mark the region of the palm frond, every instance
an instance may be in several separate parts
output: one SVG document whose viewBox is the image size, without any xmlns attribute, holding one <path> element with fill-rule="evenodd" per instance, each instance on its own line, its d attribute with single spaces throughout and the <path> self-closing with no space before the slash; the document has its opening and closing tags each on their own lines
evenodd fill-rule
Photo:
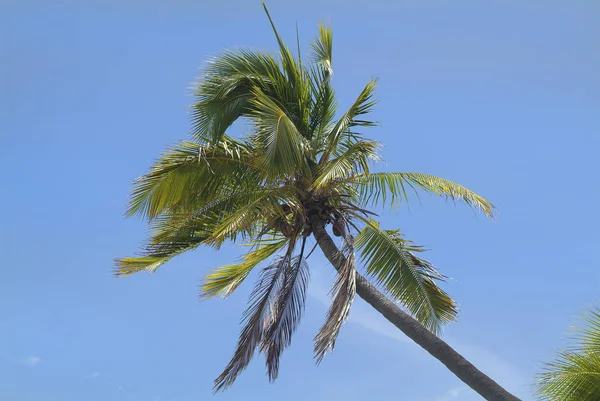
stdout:
<svg viewBox="0 0 600 401">
<path fill-rule="evenodd" d="M 583 321 L 583 326 L 575 331 L 578 336 L 577 340 L 581 344 L 576 348 L 585 350 L 588 352 L 600 354 L 600 308 L 596 308 L 589 311 L 579 319 Z"/>
<path fill-rule="evenodd" d="M 288 238 L 275 238 L 277 239 L 261 240 L 251 244 L 257 248 L 245 254 L 241 263 L 233 264 L 222 266 L 214 270 L 205 277 L 201 290 L 201 298 L 223 297 L 227 297 L 232 294 L 248 275 L 257 265 L 273 255 L 288 243 Z"/>
<path fill-rule="evenodd" d="M 580 353 L 569 351 L 565 351 L 560 353 L 556 360 L 546 365 L 546 372 L 539 376 L 538 389 L 538 394 L 543 400 L 554 401 L 597 401 L 600 393 L 600 354 L 594 353 Z"/>
<path fill-rule="evenodd" d="M 333 75 L 332 64 L 332 31 L 330 27 L 319 24 L 319 37 L 315 39 L 311 45 L 313 50 L 312 58 L 314 63 L 322 69 L 326 75 L 327 78 Z"/>
<path fill-rule="evenodd" d="M 321 362 L 327 352 L 332 351 L 341 327 L 348 317 L 352 303 L 354 299 L 356 291 L 356 271 L 355 267 L 356 263 L 352 237 L 348 236 L 341 251 L 345 258 L 345 262 L 338 273 L 332 291 L 333 301 L 328 311 L 325 323 L 323 324 L 315 338 L 314 353 L 317 363 Z"/>
<path fill-rule="evenodd" d="M 273 188 L 263 187 L 257 187 L 250 189 L 240 187 L 238 192 L 230 195 L 225 190 L 223 195 L 215 199 L 209 203 L 190 211 L 173 211 L 165 212 L 150 222 L 151 234 L 149 243 L 155 245 L 165 242 L 169 242 L 173 236 L 191 235 L 198 230 L 202 230 L 210 235 L 214 235 L 215 230 L 220 228 L 226 218 L 236 212 L 257 202 L 269 196 L 272 192 L 276 192 Z"/>
<path fill-rule="evenodd" d="M 304 258 L 304 253 L 306 238 L 303 237 L 300 255 L 291 259 L 290 263 L 282 266 L 284 275 L 282 288 L 272 308 L 273 312 L 272 317 L 265 332 L 260 348 L 261 352 L 265 353 L 268 377 L 272 382 L 278 375 L 280 358 L 282 353 L 291 343 L 292 336 L 299 324 L 304 310 L 306 299 L 306 293 L 310 276 L 308 267 Z"/>
<path fill-rule="evenodd" d="M 224 140 L 212 146 L 207 147 L 195 142 L 183 141 L 177 146 L 166 151 L 161 158 L 152 166 L 151 171 L 136 180 L 133 187 L 127 212 L 128 216 L 138 215 L 153 220 L 168 209 L 184 208 L 192 204 L 196 206 L 212 201 L 215 197 L 220 196 L 229 191 L 238 190 L 243 186 L 252 187 L 260 183 L 260 176 L 253 168 L 249 159 L 247 145 L 235 140 Z"/>
<path fill-rule="evenodd" d="M 177 235 L 170 237 L 168 241 L 154 245 L 148 245 L 141 256 L 115 259 L 115 263 L 116 267 L 114 273 L 118 277 L 129 275 L 137 272 L 144 271 L 151 273 L 155 272 L 159 267 L 174 257 L 184 252 L 195 249 L 209 238 L 209 233 L 200 231 L 197 231 L 189 235 Z"/>
<path fill-rule="evenodd" d="M 263 2 L 263 7 L 271 25 L 273 32 L 276 37 L 279 47 L 281 60 L 284 70 L 291 85 L 294 86 L 298 84 L 297 80 L 300 78 L 299 66 L 297 63 L 288 47 L 284 43 L 278 32 L 267 8 Z"/>
<path fill-rule="evenodd" d="M 406 190 L 408 186 L 416 192 L 418 189 L 455 200 L 461 200 L 474 209 L 480 210 L 489 217 L 493 217 L 494 206 L 484 198 L 479 195 L 460 185 L 443 178 L 427 174 L 408 172 L 401 172 L 391 173 L 381 172 L 383 173 L 365 174 L 359 174 L 348 181 L 357 185 L 363 204 L 377 204 L 381 202 L 385 205 L 389 195 L 392 206 L 398 204 L 403 200 L 407 202 L 408 198 Z"/>
<path fill-rule="evenodd" d="M 545 371 L 538 376 L 537 393 L 542 400 L 555 401 L 597 401 L 600 390 L 600 308 L 595 308 L 580 318 L 583 323 L 582 327 L 575 328 L 574 344 L 565 351 L 560 352 L 555 360 L 545 365 Z"/>
<path fill-rule="evenodd" d="M 335 151 L 338 146 L 343 134 L 351 127 L 360 126 L 366 127 L 375 125 L 375 123 L 367 120 L 358 120 L 357 118 L 363 115 L 370 113 L 376 101 L 372 99 L 376 85 L 376 80 L 370 80 L 355 101 L 351 106 L 337 122 L 330 131 L 325 133 L 320 139 L 324 145 L 324 149 L 320 159 L 319 164 L 324 164 Z"/>
<path fill-rule="evenodd" d="M 325 144 L 323 139 L 326 133 L 332 129 L 337 109 L 337 103 L 334 89 L 330 83 L 328 74 L 320 68 L 311 65 L 308 77 L 312 96 L 307 127 L 307 137 L 311 142 L 311 146 L 315 155 L 320 150 L 324 149 Z"/>
<path fill-rule="evenodd" d="M 374 278 L 376 282 L 383 286 L 392 298 L 402 303 L 415 318 L 430 330 L 437 334 L 443 325 L 454 320 L 457 314 L 457 307 L 454 301 L 442 290 L 437 286 L 436 281 L 444 281 L 444 276 L 439 273 L 427 262 L 415 256 L 414 253 L 423 250 L 402 238 L 398 231 L 384 230 L 380 229 L 377 223 L 373 221 L 364 227 L 356 239 L 356 247 L 360 252 L 362 261 L 366 267 L 368 275 Z"/>
<path fill-rule="evenodd" d="M 292 120 L 286 113 L 284 109 L 261 91 L 257 88 L 252 102 L 255 110 L 252 116 L 256 129 L 253 135 L 253 142 L 257 148 L 255 150 L 259 155 L 257 161 L 269 175 L 276 176 L 304 169 L 304 157 L 308 147 L 307 141 L 300 133 Z"/>
<path fill-rule="evenodd" d="M 280 204 L 286 204 L 294 210 L 300 210 L 301 206 L 294 197 L 294 188 L 290 186 L 280 186 L 282 187 L 264 188 L 257 190 L 257 193 L 263 192 L 248 203 L 243 205 L 238 205 L 236 209 L 221 216 L 219 220 L 215 225 L 211 234 L 207 241 L 215 246 L 219 247 L 224 241 L 228 240 L 235 241 L 239 233 L 243 233 L 252 234 L 256 226 L 269 215 L 279 215 L 281 212 Z"/>
<path fill-rule="evenodd" d="M 319 170 L 319 174 L 312 184 L 314 188 L 319 189 L 335 180 L 344 179 L 362 172 L 369 173 L 369 162 L 380 160 L 377 150 L 381 147 L 379 143 L 374 141 L 360 141 L 340 144 L 339 150 L 341 150 L 340 154 L 323 165 Z"/>
<path fill-rule="evenodd" d="M 278 201 L 285 200 L 290 187 L 256 187 L 251 190 L 240 188 L 238 193 L 229 196 L 225 190 L 223 196 L 191 213 L 166 213 L 154 219 L 151 223 L 152 233 L 142 254 L 137 257 L 116 259 L 117 268 L 115 274 L 119 276 L 129 275 L 142 270 L 153 272 L 159 267 L 173 257 L 201 245 L 218 247 L 227 239 L 236 240 L 238 234 L 246 235 L 252 232 L 252 228 L 261 221 L 269 210 L 275 214 L 280 212 Z M 294 206 L 293 200 L 287 202 Z"/>
<path fill-rule="evenodd" d="M 264 268 L 254 290 L 250 296 L 249 305 L 243 315 L 243 327 L 241 331 L 236 349 L 232 358 L 222 373 L 214 380 L 214 391 L 221 391 L 230 386 L 241 372 L 248 366 L 257 348 L 263 339 L 266 328 L 273 318 L 273 306 L 283 286 L 285 269 L 291 261 L 295 243 L 291 241 L 284 256 L 276 259 L 272 264 Z"/>
<path fill-rule="evenodd" d="M 274 34 L 277 40 L 279 47 L 281 64 L 286 78 L 279 87 L 286 88 L 287 98 L 282 104 L 286 104 L 286 108 L 291 112 L 290 116 L 301 133 L 305 133 L 305 129 L 308 123 L 308 118 L 310 111 L 309 107 L 310 103 L 310 88 L 307 71 L 303 69 L 301 64 L 300 59 L 296 60 L 289 49 L 280 36 L 276 28 L 272 18 L 264 2 L 263 7 L 271 25 Z M 284 100 L 282 96 L 280 100 Z"/>
<path fill-rule="evenodd" d="M 191 115 L 193 128 L 192 133 L 196 138 L 213 143 L 219 141 L 224 136 L 227 129 L 239 118 L 248 114 L 249 110 L 249 101 L 253 97 L 252 90 L 257 87 L 268 93 L 273 93 L 274 87 L 286 82 L 275 57 L 265 52 L 259 52 L 243 49 L 234 52 L 229 51 L 211 60 L 206 67 L 195 86 L 194 93 L 197 101 L 192 104 Z"/>
</svg>

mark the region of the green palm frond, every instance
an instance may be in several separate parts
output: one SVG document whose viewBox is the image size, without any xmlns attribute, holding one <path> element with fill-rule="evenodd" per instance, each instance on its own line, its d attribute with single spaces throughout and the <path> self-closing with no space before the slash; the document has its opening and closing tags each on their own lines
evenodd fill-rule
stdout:
<svg viewBox="0 0 600 401">
<path fill-rule="evenodd" d="M 154 245 L 148 245 L 141 256 L 115 259 L 116 268 L 114 272 L 116 276 L 120 277 L 132 274 L 141 271 L 154 272 L 162 265 L 174 257 L 184 252 L 195 249 L 209 238 L 209 234 L 199 230 L 189 235 L 172 236 L 169 241 Z"/>
<path fill-rule="evenodd" d="M 263 214 L 270 210 L 275 214 L 281 213 L 277 200 L 285 199 L 286 187 L 269 188 L 259 187 L 252 190 L 242 190 L 230 196 L 221 197 L 190 214 L 164 214 L 151 221 L 152 233 L 142 255 L 135 257 L 116 259 L 117 269 L 115 273 L 118 277 L 144 270 L 152 272 L 173 257 L 183 252 L 194 249 L 201 244 L 218 248 L 227 239 L 235 240 L 238 234 L 246 234 L 252 227 L 263 219 Z"/>
<path fill-rule="evenodd" d="M 181 253 L 195 249 L 200 245 L 215 246 L 215 241 L 211 238 L 220 220 L 220 212 L 227 210 L 227 206 L 232 207 L 236 204 L 235 199 L 227 204 L 216 202 L 202 209 L 195 214 L 182 216 L 176 215 L 164 215 L 152 221 L 153 232 L 140 256 L 116 259 L 116 266 L 115 275 L 123 276 L 135 273 L 143 270 L 152 273 L 169 260 Z M 237 198 L 244 198 L 249 195 L 244 193 L 237 196 Z"/>
<path fill-rule="evenodd" d="M 277 59 L 268 53 L 242 49 L 235 52 L 227 52 L 215 58 L 207 65 L 194 89 L 194 94 L 197 100 L 192 106 L 191 113 L 193 128 L 192 132 L 195 137 L 205 141 L 214 142 L 220 141 L 227 130 L 238 118 L 249 115 L 249 101 L 253 97 L 252 90 L 257 87 L 268 93 L 275 93 L 275 88 L 285 84 L 285 77 L 281 70 Z"/>
<path fill-rule="evenodd" d="M 584 315 L 581 319 L 585 322 L 584 326 L 576 331 L 579 337 L 578 339 L 581 344 L 580 348 L 582 348 L 589 352 L 600 354 L 600 308 L 595 308 Z"/>
<path fill-rule="evenodd" d="M 340 154 L 323 165 L 319 170 L 319 175 L 314 179 L 313 187 L 319 189 L 326 187 L 334 180 L 343 179 L 360 172 L 369 172 L 369 163 L 380 159 L 378 152 L 377 152 L 380 147 L 380 143 L 373 141 L 365 141 L 361 140 L 355 142 L 340 144 L 339 148 Z"/>
<path fill-rule="evenodd" d="M 165 213 L 150 222 L 151 234 L 149 243 L 154 245 L 171 241 L 171 237 L 175 235 L 179 236 L 192 235 L 200 228 L 211 236 L 225 223 L 227 217 L 262 200 L 275 193 L 281 193 L 282 189 L 278 188 L 273 188 L 257 187 L 250 190 L 240 188 L 239 192 L 232 195 L 225 194 L 202 207 L 196 209 L 192 212 L 181 213 L 177 212 L 169 213 Z"/>
<path fill-rule="evenodd" d="M 577 353 L 575 352 L 566 351 L 560 353 L 557 359 L 553 362 L 546 365 L 547 372 L 543 373 L 540 377 L 538 392 L 543 400 L 554 401 L 597 401 L 600 393 L 600 354 Z"/>
<path fill-rule="evenodd" d="M 319 24 L 319 37 L 315 39 L 311 45 L 313 50 L 312 58 L 314 63 L 321 68 L 328 78 L 333 75 L 332 62 L 332 31 L 330 27 Z"/>
<path fill-rule="evenodd" d="M 274 34 L 277 40 L 279 46 L 281 62 L 287 78 L 289 85 L 294 86 L 298 85 L 298 81 L 301 77 L 299 65 L 294 58 L 291 52 L 282 39 L 279 34 L 265 4 L 263 2 L 263 7 L 271 25 Z"/>
<path fill-rule="evenodd" d="M 271 25 L 274 34 L 277 40 L 280 52 L 280 59 L 282 68 L 285 73 L 286 83 L 279 87 L 286 88 L 287 93 L 292 96 L 285 99 L 285 104 L 282 97 L 282 102 L 294 118 L 294 122 L 299 129 L 303 134 L 307 125 L 310 111 L 310 87 L 308 77 L 308 73 L 302 66 L 300 59 L 296 60 L 289 49 L 280 36 L 271 17 L 265 4 L 263 2 L 263 7 Z"/>
<path fill-rule="evenodd" d="M 367 273 L 383 286 L 391 297 L 401 302 L 416 319 L 433 332 L 437 334 L 443 325 L 456 319 L 457 307 L 454 301 L 442 290 L 437 286 L 436 281 L 443 281 L 444 277 L 439 273 L 427 262 L 415 256 L 413 252 L 420 252 L 421 248 L 413 245 L 408 241 L 402 238 L 398 231 L 381 230 L 376 222 L 372 222 L 365 227 L 356 238 L 356 248 L 360 251 L 362 261 L 367 269 Z"/>
<path fill-rule="evenodd" d="M 160 160 L 153 165 L 150 172 L 137 179 L 134 184 L 127 212 L 128 216 L 139 215 L 153 220 L 168 209 L 186 208 L 190 204 L 196 205 L 212 201 L 216 197 L 238 190 L 243 187 L 253 187 L 260 183 L 258 172 L 254 171 L 248 155 L 249 148 L 244 144 L 230 139 L 222 141 L 212 146 L 206 147 L 194 142 L 183 141 L 177 146 L 165 152 Z"/>
<path fill-rule="evenodd" d="M 327 313 L 326 320 L 315 337 L 314 353 L 317 363 L 320 363 L 325 356 L 327 352 L 332 351 L 341 327 L 348 317 L 356 292 L 356 262 L 352 238 L 348 237 L 345 242 L 342 252 L 345 257 L 345 261 L 336 278 L 332 291 L 333 301 Z"/>
<path fill-rule="evenodd" d="M 311 141 L 316 138 L 313 145 L 314 149 L 324 148 L 324 141 L 325 133 L 331 130 L 337 109 L 337 103 L 334 90 L 329 82 L 329 78 L 326 73 L 313 67 L 310 72 L 310 80 L 311 90 L 313 94 L 313 100 L 309 116 L 309 121 L 307 129 L 308 137 Z"/>
<path fill-rule="evenodd" d="M 574 331 L 577 335 L 575 344 L 565 351 L 560 352 L 554 361 L 546 364 L 544 372 L 538 377 L 537 392 L 542 400 L 553 401 L 597 401 L 600 394 L 600 309 L 596 308 L 583 317 L 583 327 Z"/>
<path fill-rule="evenodd" d="M 377 125 L 373 122 L 365 120 L 358 120 L 357 118 L 363 115 L 370 113 L 376 102 L 373 98 L 374 91 L 376 86 L 376 80 L 370 80 L 350 108 L 346 111 L 329 132 L 327 132 L 318 140 L 323 143 L 324 148 L 319 163 L 323 165 L 336 150 L 343 135 L 349 128 L 357 126 L 367 127 Z"/>
<path fill-rule="evenodd" d="M 303 169 L 304 158 L 308 148 L 308 142 L 300 133 L 292 120 L 281 106 L 277 104 L 268 96 L 256 88 L 252 101 L 254 109 L 252 118 L 256 128 L 252 139 L 259 157 L 257 161 L 266 172 L 272 176 L 277 176 Z"/>
<path fill-rule="evenodd" d="M 284 265 L 282 290 L 276 299 L 273 308 L 273 315 L 265 332 L 260 348 L 261 352 L 265 354 L 268 378 L 272 381 L 276 379 L 278 375 L 280 358 L 282 353 L 291 343 L 292 336 L 299 324 L 304 310 L 308 285 L 310 276 L 308 266 L 304 259 L 306 241 L 303 237 L 300 255 L 293 258 L 290 263 Z"/>
<path fill-rule="evenodd" d="M 221 217 L 206 241 L 218 247 L 226 240 L 235 241 L 238 234 L 243 233 L 252 234 L 257 225 L 269 215 L 281 215 L 281 209 L 280 205 L 284 203 L 298 211 L 301 207 L 291 193 L 295 188 L 286 187 L 262 188 L 262 194 L 257 197 L 247 204 L 238 206 L 228 214 Z"/>
<path fill-rule="evenodd" d="M 392 205 L 399 204 L 402 200 L 407 201 L 407 187 L 412 188 L 415 192 L 420 189 L 426 192 L 450 198 L 454 200 L 461 200 L 474 209 L 478 209 L 489 217 L 493 217 L 494 206 L 484 198 L 462 186 L 446 179 L 439 177 L 427 174 L 408 172 L 401 172 L 391 173 L 381 172 L 383 173 L 365 174 L 357 175 L 349 180 L 357 185 L 363 204 L 378 204 L 379 202 L 386 203 L 389 195 Z"/>
<path fill-rule="evenodd" d="M 283 288 L 284 282 L 284 274 L 287 266 L 291 263 L 295 242 L 291 241 L 284 256 L 276 259 L 274 263 L 264 268 L 253 291 L 250 296 L 249 305 L 243 316 L 243 327 L 240 333 L 237 346 L 232 358 L 222 373 L 214 380 L 214 391 L 221 391 L 230 386 L 241 372 L 247 367 L 264 337 L 265 331 L 273 319 L 274 305 Z"/>
<path fill-rule="evenodd" d="M 223 297 L 227 297 L 232 294 L 248 275 L 257 265 L 273 255 L 288 243 L 288 238 L 275 238 L 277 239 L 260 240 L 250 245 L 256 246 L 256 248 L 245 255 L 241 263 L 227 265 L 219 267 L 206 276 L 202 285 L 201 294 L 201 298 Z"/>
</svg>

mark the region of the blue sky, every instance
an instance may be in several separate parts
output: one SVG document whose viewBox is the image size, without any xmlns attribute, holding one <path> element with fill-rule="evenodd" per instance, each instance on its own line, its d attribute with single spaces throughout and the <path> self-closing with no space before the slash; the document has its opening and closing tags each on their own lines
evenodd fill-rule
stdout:
<svg viewBox="0 0 600 401">
<path fill-rule="evenodd" d="M 0 21 L 0 157 L 3 219 L 0 228 L 0 317 L 0 401 L 185 401 L 211 399 L 212 383 L 232 354 L 251 282 L 228 300 L 198 303 L 197 287 L 207 269 L 233 260 L 241 252 L 233 246 L 218 252 L 203 249 L 172 261 L 155 275 L 142 274 L 122 279 L 111 277 L 112 258 L 134 254 L 146 234 L 144 222 L 122 218 L 132 179 L 143 173 L 164 147 L 186 137 L 189 130 L 187 108 L 192 100 L 189 88 L 204 60 L 220 51 L 241 46 L 274 50 L 274 40 L 258 1 L 205 2 L 184 0 L 52 2 L 4 0 Z M 385 228 L 401 228 L 410 239 L 431 249 L 427 257 L 452 279 L 444 288 L 460 302 L 461 318 L 444 332 L 445 339 L 492 377 L 525 400 L 530 400 L 534 372 L 562 345 L 573 316 L 599 300 L 597 255 L 600 190 L 597 183 L 600 118 L 600 54 L 598 50 L 600 4 L 593 0 L 549 1 L 382 1 L 271 1 L 268 5 L 284 37 L 293 42 L 296 21 L 306 50 L 320 20 L 333 24 L 335 82 L 342 105 L 349 103 L 371 76 L 380 77 L 376 118 L 382 125 L 369 133 L 385 143 L 386 170 L 431 172 L 459 182 L 489 198 L 499 209 L 498 219 L 490 221 L 464 207 L 425 196 L 413 200 L 410 209 L 384 214 Z M 317 368 L 312 361 L 312 339 L 324 318 L 332 268 L 316 253 L 309 261 L 313 271 L 306 316 L 282 362 L 279 381 L 269 385 L 259 357 L 228 392 L 216 395 L 214 400 L 311 399 L 446 401 L 479 399 L 439 363 L 408 340 L 359 300 L 331 355 Z"/>
</svg>

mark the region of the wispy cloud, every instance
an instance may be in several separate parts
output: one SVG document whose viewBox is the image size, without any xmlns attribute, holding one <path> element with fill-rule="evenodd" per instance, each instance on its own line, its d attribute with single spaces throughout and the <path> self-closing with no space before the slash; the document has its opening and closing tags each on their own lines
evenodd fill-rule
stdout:
<svg viewBox="0 0 600 401">
<path fill-rule="evenodd" d="M 468 387 L 457 387 L 447 391 L 444 395 L 436 399 L 436 401 L 450 401 L 457 400 L 460 395 L 465 393 L 471 391 Z"/>
<path fill-rule="evenodd" d="M 118 393 L 121 393 L 124 389 L 125 388 L 121 385 L 117 383 L 113 382 L 109 382 L 108 384 L 112 387 L 115 388 Z"/>
<path fill-rule="evenodd" d="M 92 379 L 97 379 L 100 375 L 100 373 L 98 372 L 94 372 L 87 376 L 87 378 Z"/>
<path fill-rule="evenodd" d="M 20 363 L 25 366 L 30 367 L 34 367 L 38 365 L 41 361 L 41 358 L 40 358 L 36 356 L 30 356 L 20 360 Z"/>
</svg>

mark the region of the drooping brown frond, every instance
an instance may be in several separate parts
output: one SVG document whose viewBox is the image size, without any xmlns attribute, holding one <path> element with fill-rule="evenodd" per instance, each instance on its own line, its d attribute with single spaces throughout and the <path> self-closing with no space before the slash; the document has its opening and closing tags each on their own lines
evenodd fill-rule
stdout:
<svg viewBox="0 0 600 401">
<path fill-rule="evenodd" d="M 356 262 L 352 237 L 348 235 L 345 241 L 344 246 L 341 252 L 345 258 L 345 262 L 337 275 L 332 291 L 333 301 L 328 311 L 326 320 L 315 338 L 314 353 L 317 363 L 320 363 L 326 354 L 334 348 L 335 342 L 342 325 L 347 318 L 356 292 Z"/>
<path fill-rule="evenodd" d="M 300 255 L 292 259 L 290 263 L 283 266 L 284 272 L 283 283 L 281 291 L 274 306 L 274 313 L 264 336 L 261 346 L 261 352 L 265 353 L 268 377 L 272 381 L 278 377 L 280 355 L 291 343 L 291 339 L 300 322 L 304 309 L 306 299 L 306 295 L 310 274 L 308 266 L 304 259 L 304 251 L 306 238 L 303 238 Z"/>
<path fill-rule="evenodd" d="M 214 392 L 221 391 L 232 385 L 236 378 L 249 364 L 265 333 L 266 328 L 273 318 L 273 307 L 283 287 L 286 267 L 291 263 L 295 242 L 291 240 L 288 249 L 285 255 L 276 259 L 274 263 L 264 268 L 254 290 L 250 295 L 249 306 L 244 312 L 242 321 L 244 325 L 239 337 L 236 349 L 232 358 L 222 373 L 214 380 Z"/>
</svg>

